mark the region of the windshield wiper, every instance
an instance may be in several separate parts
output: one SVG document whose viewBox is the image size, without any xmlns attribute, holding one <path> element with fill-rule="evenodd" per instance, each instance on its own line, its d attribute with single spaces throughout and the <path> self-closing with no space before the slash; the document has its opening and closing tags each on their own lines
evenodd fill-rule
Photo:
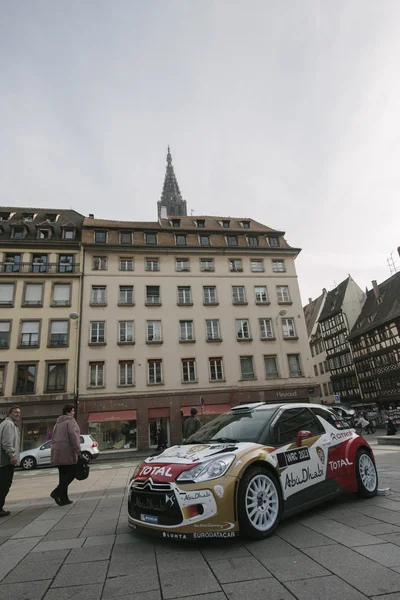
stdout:
<svg viewBox="0 0 400 600">
<path fill-rule="evenodd" d="M 238 443 L 238 440 L 226 437 L 220 437 L 218 438 L 214 438 L 206 441 L 209 443 Z"/>
</svg>

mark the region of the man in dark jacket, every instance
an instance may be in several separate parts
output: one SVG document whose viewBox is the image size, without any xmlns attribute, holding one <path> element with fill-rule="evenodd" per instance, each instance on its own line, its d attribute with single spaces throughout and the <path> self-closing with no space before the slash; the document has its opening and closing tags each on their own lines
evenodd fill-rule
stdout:
<svg viewBox="0 0 400 600">
<path fill-rule="evenodd" d="M 188 417 L 184 423 L 183 428 L 183 436 L 184 440 L 188 439 L 192 435 L 201 428 L 201 422 L 197 416 L 197 412 L 198 412 L 196 408 L 192 408 L 190 417 Z"/>
<path fill-rule="evenodd" d="M 11 513 L 4 510 L 4 503 L 12 484 L 15 467 L 19 463 L 20 445 L 20 433 L 17 424 L 20 418 L 21 411 L 19 406 L 14 406 L 9 409 L 7 418 L 0 424 L 0 517 L 6 517 Z"/>
</svg>

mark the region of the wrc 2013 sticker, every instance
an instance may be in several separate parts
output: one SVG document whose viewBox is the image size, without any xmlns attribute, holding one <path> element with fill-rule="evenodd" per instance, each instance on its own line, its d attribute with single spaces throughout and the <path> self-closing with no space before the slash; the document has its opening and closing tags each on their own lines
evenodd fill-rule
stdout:
<svg viewBox="0 0 400 600">
<path fill-rule="evenodd" d="M 277 457 L 278 459 L 278 463 L 280 467 L 286 467 L 298 463 L 310 460 L 310 456 L 308 447 L 301 448 L 290 450 L 283 453 L 278 453 Z"/>
</svg>

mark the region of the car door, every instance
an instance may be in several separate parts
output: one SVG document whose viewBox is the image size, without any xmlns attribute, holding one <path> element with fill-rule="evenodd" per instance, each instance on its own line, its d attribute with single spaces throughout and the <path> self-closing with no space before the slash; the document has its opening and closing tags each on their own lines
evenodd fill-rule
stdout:
<svg viewBox="0 0 400 600">
<path fill-rule="evenodd" d="M 38 464 L 50 464 L 51 460 L 51 441 L 49 441 L 39 447 L 38 458 Z"/>
<path fill-rule="evenodd" d="M 326 495 L 323 485 L 326 479 L 327 461 L 330 439 L 321 423 L 307 407 L 295 408 L 283 408 L 276 421 L 273 425 L 272 434 L 272 441 L 278 448 L 275 452 L 281 479 L 283 495 L 285 500 L 292 498 L 301 493 L 301 502 L 307 502 L 307 498 Z M 303 439 L 300 446 L 296 445 L 296 436 L 301 431 L 308 431 L 311 435 L 307 439 Z"/>
</svg>

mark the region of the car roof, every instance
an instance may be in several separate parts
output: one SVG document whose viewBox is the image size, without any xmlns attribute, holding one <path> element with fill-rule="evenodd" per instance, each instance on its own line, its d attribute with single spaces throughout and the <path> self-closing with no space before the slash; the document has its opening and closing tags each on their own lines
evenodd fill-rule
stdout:
<svg viewBox="0 0 400 600">
<path fill-rule="evenodd" d="M 251 403 L 243 405 L 239 405 L 235 407 L 232 407 L 231 411 L 234 412 L 244 410 L 248 410 L 255 411 L 272 408 L 272 409 L 287 408 L 311 408 L 314 406 L 320 407 L 321 405 L 307 403 L 302 403 Z M 321 408 L 329 408 L 324 406 Z"/>
</svg>

